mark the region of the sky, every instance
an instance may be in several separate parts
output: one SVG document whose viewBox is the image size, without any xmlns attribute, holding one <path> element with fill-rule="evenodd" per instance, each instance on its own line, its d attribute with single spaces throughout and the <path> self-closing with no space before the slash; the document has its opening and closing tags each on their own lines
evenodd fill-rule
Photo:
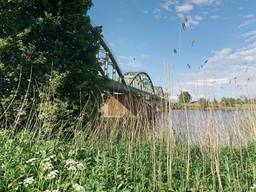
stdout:
<svg viewBox="0 0 256 192">
<path fill-rule="evenodd" d="M 182 91 L 190 91 L 194 101 L 202 97 L 213 99 L 214 98 L 219 99 L 223 97 L 237 97 L 245 96 L 249 98 L 256 98 L 256 0 L 93 0 L 93 6 L 89 12 L 93 25 L 98 26 L 102 26 L 102 33 L 120 66 L 122 72 L 135 71 L 144 71 L 149 74 L 155 86 L 160 85 L 171 92 L 171 98 L 176 99 L 178 94 Z"/>
</svg>

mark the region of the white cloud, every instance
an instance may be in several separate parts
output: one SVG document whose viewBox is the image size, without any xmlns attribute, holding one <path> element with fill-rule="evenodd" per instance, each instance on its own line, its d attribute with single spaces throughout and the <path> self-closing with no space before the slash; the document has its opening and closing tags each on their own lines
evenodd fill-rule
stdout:
<svg viewBox="0 0 256 192">
<path fill-rule="evenodd" d="M 206 79 L 198 79 L 193 81 L 189 81 L 181 83 L 180 82 L 180 86 L 213 86 L 227 84 L 229 83 L 229 79 L 225 78 L 210 78 Z"/>
<path fill-rule="evenodd" d="M 214 69 L 216 70 L 221 68 L 222 69 L 224 68 L 229 69 L 231 70 L 236 68 L 236 70 L 238 65 L 242 66 L 246 64 L 251 64 L 255 66 L 255 70 L 256 68 L 256 42 L 245 47 L 240 48 L 235 50 L 233 50 L 230 48 L 224 48 L 218 51 L 214 52 L 214 55 L 208 58 L 208 62 L 205 66 L 206 69 L 211 70 L 209 69 Z"/>
<path fill-rule="evenodd" d="M 219 19 L 221 17 L 218 15 L 211 15 L 210 18 L 213 19 Z"/>
<path fill-rule="evenodd" d="M 143 10 L 142 13 L 144 14 L 148 14 L 150 12 L 147 10 Z"/>
<path fill-rule="evenodd" d="M 189 90 L 193 94 L 202 94 L 206 96 L 213 96 L 219 98 L 225 96 L 234 97 L 238 97 L 242 95 L 245 95 L 252 98 L 256 96 L 256 89 L 253 88 L 256 87 L 256 42 L 254 42 L 242 47 L 237 49 L 225 48 L 215 51 L 211 56 L 207 58 L 208 61 L 200 71 L 192 71 L 189 73 L 179 75 L 182 80 L 178 85 L 180 88 Z M 243 36 L 250 36 L 254 32 L 249 32 Z M 184 76 L 186 77 L 184 80 Z"/>
<path fill-rule="evenodd" d="M 196 4 L 198 5 L 203 4 L 209 3 L 209 0 L 191 0 L 191 3 Z"/>
<path fill-rule="evenodd" d="M 153 15 L 154 13 L 154 18 L 158 19 L 161 18 L 161 11 L 162 13 L 161 9 L 157 8 L 155 10 L 154 8 Z"/>
<path fill-rule="evenodd" d="M 188 24 L 192 25 L 196 25 L 200 23 L 200 22 L 203 18 L 198 16 L 194 16 L 194 15 L 190 13 L 197 7 L 202 6 L 208 5 L 206 6 L 213 5 L 217 5 L 221 4 L 223 0 L 186 0 L 181 3 L 180 1 L 176 0 L 162 0 L 161 4 L 160 2 L 160 7 L 155 9 L 153 13 L 153 14 L 156 19 L 165 18 L 168 16 L 162 16 L 162 12 L 165 10 L 170 11 L 173 6 L 175 12 L 178 17 L 183 19 L 186 18 L 191 21 L 188 21 Z M 219 16 L 215 16 L 211 17 L 216 19 Z"/>
<path fill-rule="evenodd" d="M 256 45 L 255 47 L 253 46 L 250 46 L 240 49 L 237 50 L 228 57 L 228 59 L 233 60 L 245 62 L 252 62 L 256 64 Z"/>
<path fill-rule="evenodd" d="M 256 22 L 256 18 L 254 14 L 251 14 L 244 16 L 244 20 L 243 23 L 238 26 L 238 28 L 242 28 L 247 26 L 251 24 Z"/>
<path fill-rule="evenodd" d="M 245 15 L 244 18 L 247 19 L 251 19 L 255 18 L 255 15 L 253 14 L 247 14 L 249 15 Z"/>
<path fill-rule="evenodd" d="M 188 3 L 184 3 L 186 4 L 178 5 L 177 4 L 176 8 L 177 13 L 187 14 L 188 13 L 192 10 L 193 10 L 193 5 Z"/>
<path fill-rule="evenodd" d="M 188 19 L 188 24 L 191 25 L 198 25 L 199 24 L 201 20 L 202 20 L 204 19 L 200 16 L 189 16 Z"/>
<path fill-rule="evenodd" d="M 235 77 L 239 77 L 241 81 L 241 79 L 246 79 L 251 77 L 255 77 L 256 69 L 256 43 L 252 43 L 244 47 L 234 50 L 233 50 L 229 48 L 225 48 L 215 52 L 214 55 L 208 58 L 208 62 L 203 69 L 209 72 L 210 71 L 218 73 L 216 74 L 221 74 L 222 76 L 230 79 L 231 80 Z"/>
<path fill-rule="evenodd" d="M 208 62 L 205 66 L 205 68 L 209 68 L 216 67 L 216 65 L 219 66 L 224 65 L 226 61 L 226 60 L 230 54 L 231 54 L 232 50 L 231 48 L 223 48 L 223 49 L 216 51 L 215 51 L 213 56 L 207 59 L 208 61 Z"/>
<path fill-rule="evenodd" d="M 165 0 L 161 3 L 161 7 L 165 9 L 165 10 L 169 10 L 170 6 L 174 4 L 174 0 Z"/>
<path fill-rule="evenodd" d="M 118 56 L 118 59 L 121 66 L 125 67 L 131 69 L 129 70 L 137 69 L 142 66 L 142 64 L 136 60 L 134 56 Z"/>
<path fill-rule="evenodd" d="M 241 35 L 244 39 L 245 37 L 245 42 L 251 42 L 256 41 L 256 30 L 253 31 L 249 32 L 248 32 Z"/>
</svg>

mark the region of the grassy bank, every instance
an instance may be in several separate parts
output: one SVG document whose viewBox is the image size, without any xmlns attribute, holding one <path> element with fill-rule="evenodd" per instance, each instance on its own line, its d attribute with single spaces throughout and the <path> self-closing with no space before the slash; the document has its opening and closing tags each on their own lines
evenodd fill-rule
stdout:
<svg viewBox="0 0 256 192">
<path fill-rule="evenodd" d="M 45 139 L 39 136 L 32 136 L 31 133 L 24 131 L 15 136 L 6 131 L 1 131 L 0 136 L 0 191 L 51 191 L 55 190 L 64 191 L 204 191 L 256 191 L 256 144 L 252 143 L 242 147 L 232 146 L 224 146 L 216 148 L 211 145 L 194 145 L 178 144 L 174 142 L 170 145 L 170 140 L 164 137 L 162 139 L 154 134 L 140 139 L 133 135 L 121 139 L 117 137 L 115 133 L 109 133 L 109 137 L 100 138 L 95 134 L 88 135 L 82 132 L 76 133 L 73 139 L 67 141 L 62 139 L 57 136 L 53 139 Z"/>
</svg>

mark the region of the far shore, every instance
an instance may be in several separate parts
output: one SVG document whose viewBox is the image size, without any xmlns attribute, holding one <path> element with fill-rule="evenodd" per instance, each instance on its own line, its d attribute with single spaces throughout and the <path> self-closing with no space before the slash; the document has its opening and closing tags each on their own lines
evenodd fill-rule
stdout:
<svg viewBox="0 0 256 192">
<path fill-rule="evenodd" d="M 175 110 L 201 110 L 205 111 L 216 110 L 230 111 L 243 110 L 256 110 L 256 104 L 236 104 L 232 106 L 225 106 L 220 104 L 216 104 L 204 105 L 203 106 L 197 103 L 195 105 L 194 103 L 182 104 L 175 103 L 170 105 L 170 109 Z"/>
</svg>

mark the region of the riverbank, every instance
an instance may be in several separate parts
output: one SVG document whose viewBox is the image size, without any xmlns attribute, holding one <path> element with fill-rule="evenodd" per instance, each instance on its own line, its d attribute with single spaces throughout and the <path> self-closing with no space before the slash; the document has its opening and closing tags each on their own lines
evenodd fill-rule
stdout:
<svg viewBox="0 0 256 192">
<path fill-rule="evenodd" d="M 93 135 L 88 136 L 87 134 L 82 132 L 75 134 L 74 138 L 68 141 L 57 137 L 53 139 L 47 140 L 39 136 L 33 136 L 29 133 L 24 131 L 14 136 L 7 131 L 1 131 L 0 136 L 0 191 L 51 191 L 55 190 L 64 191 L 145 191 L 222 191 L 255 191 L 256 177 L 256 143 L 252 143 L 245 146 L 224 146 L 217 149 L 211 145 L 192 145 L 188 147 L 185 143 L 175 144 L 171 144 L 170 141 L 158 139 L 153 135 L 139 140 L 132 137 L 129 138 L 119 139 L 114 134 L 104 139 L 103 134 L 101 139 Z"/>
</svg>

